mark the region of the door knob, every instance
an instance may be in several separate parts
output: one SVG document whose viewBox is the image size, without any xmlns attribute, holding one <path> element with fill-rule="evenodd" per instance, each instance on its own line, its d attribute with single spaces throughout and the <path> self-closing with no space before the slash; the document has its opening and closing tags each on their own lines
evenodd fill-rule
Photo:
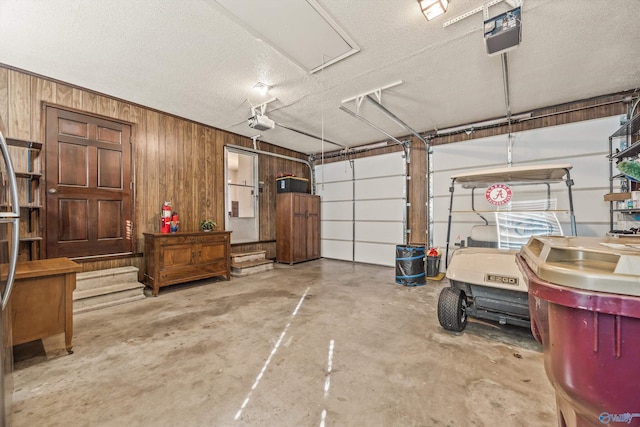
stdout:
<svg viewBox="0 0 640 427">
<path fill-rule="evenodd" d="M 49 194 L 53 194 L 57 193 L 57 190 L 55 188 L 50 188 L 49 190 L 48 188 L 48 192 Z"/>
</svg>

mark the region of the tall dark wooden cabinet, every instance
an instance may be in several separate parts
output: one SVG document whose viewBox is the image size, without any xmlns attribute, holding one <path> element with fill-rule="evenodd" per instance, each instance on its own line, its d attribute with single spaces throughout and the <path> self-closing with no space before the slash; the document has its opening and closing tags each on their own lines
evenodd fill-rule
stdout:
<svg viewBox="0 0 640 427">
<path fill-rule="evenodd" d="M 276 257 L 277 261 L 291 264 L 304 261 L 320 258 L 320 196 L 303 193 L 295 193 L 278 193 L 276 204 Z"/>
</svg>

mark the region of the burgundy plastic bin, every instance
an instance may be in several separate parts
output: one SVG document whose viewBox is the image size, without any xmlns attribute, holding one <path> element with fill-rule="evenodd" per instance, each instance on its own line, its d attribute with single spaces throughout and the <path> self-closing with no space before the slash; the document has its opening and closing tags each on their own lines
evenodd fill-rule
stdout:
<svg viewBox="0 0 640 427">
<path fill-rule="evenodd" d="M 640 310 L 640 239 L 553 237 L 533 237 L 521 250 L 516 259 L 528 285 L 531 328 L 536 339 L 543 347 L 546 373 L 555 390 L 559 425 L 564 427 L 601 426 L 640 426 Z"/>
</svg>

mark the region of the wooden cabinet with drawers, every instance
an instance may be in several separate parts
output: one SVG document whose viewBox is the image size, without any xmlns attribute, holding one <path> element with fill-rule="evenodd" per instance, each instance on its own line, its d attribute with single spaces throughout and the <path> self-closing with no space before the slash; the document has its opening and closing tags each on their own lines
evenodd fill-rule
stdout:
<svg viewBox="0 0 640 427">
<path fill-rule="evenodd" d="M 230 277 L 230 232 L 224 231 L 212 231 L 210 232 L 148 233 L 144 233 L 145 243 L 145 264 L 146 268 L 144 278 L 145 284 L 153 289 L 153 295 L 157 297 L 160 287 L 201 279 L 219 276 L 224 276 L 228 281 Z"/>
</svg>

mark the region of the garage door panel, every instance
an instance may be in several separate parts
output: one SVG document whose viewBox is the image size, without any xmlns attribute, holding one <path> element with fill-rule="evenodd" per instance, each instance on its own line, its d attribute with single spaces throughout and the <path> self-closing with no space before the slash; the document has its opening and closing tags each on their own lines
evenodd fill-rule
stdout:
<svg viewBox="0 0 640 427">
<path fill-rule="evenodd" d="M 353 236 L 353 221 L 321 221 L 322 238 L 331 239 L 343 239 L 348 236 Z"/>
<path fill-rule="evenodd" d="M 355 217 L 356 221 L 377 221 L 395 221 L 399 220 L 402 221 L 403 215 L 404 204 L 403 200 L 369 200 L 365 201 L 360 201 L 356 204 Z"/>
<path fill-rule="evenodd" d="M 450 176 L 460 173 L 473 171 L 475 169 L 483 169 L 492 165 L 504 165 L 506 159 L 507 135 L 499 135 L 488 137 L 475 139 L 469 141 L 433 146 L 435 155 L 437 146 L 437 157 L 434 157 L 434 164 L 437 159 L 436 170 L 444 171 L 445 178 L 450 182 Z M 438 186 L 442 185 L 443 181 L 438 181 Z"/>
<path fill-rule="evenodd" d="M 594 196 L 593 192 L 585 191 L 575 191 L 573 194 L 574 207 L 576 218 L 580 222 L 594 222 L 606 220 L 608 227 L 609 211 L 609 202 L 604 201 L 601 194 L 597 202 L 594 202 Z"/>
<path fill-rule="evenodd" d="M 326 220 L 352 220 L 353 215 L 352 210 L 352 202 L 327 202 L 321 203 L 321 219 Z"/>
<path fill-rule="evenodd" d="M 396 198 L 400 199 L 403 197 L 404 183 L 405 181 L 404 176 L 389 176 L 381 178 L 360 180 L 355 182 L 355 196 L 356 200 L 369 199 L 377 199 Z"/>
<path fill-rule="evenodd" d="M 388 244 L 379 244 L 373 243 L 355 242 L 355 252 L 354 261 L 388 266 L 395 266 L 395 257 L 396 245 Z M 391 276 L 390 281 L 395 280 Z"/>
<path fill-rule="evenodd" d="M 384 176 L 403 174 L 404 166 L 404 160 L 401 153 L 391 153 L 382 155 L 373 156 L 355 160 L 354 175 L 356 180 L 360 179 L 373 178 Z"/>
<path fill-rule="evenodd" d="M 360 241 L 382 243 L 399 244 L 403 242 L 398 241 L 398 236 L 402 236 L 403 230 L 403 226 L 402 222 L 357 222 L 355 226 L 355 237 L 356 241 Z"/>
<path fill-rule="evenodd" d="M 586 153 L 600 153 L 604 155 L 608 154 L 608 138 L 620 125 L 620 116 L 612 116 L 603 118 L 531 130 L 517 133 L 514 148 L 514 162 L 538 161 L 543 154 L 558 159 L 572 157 L 568 162 L 575 165 L 575 161 Z M 605 169 L 601 163 L 597 170 Z M 546 164 L 552 162 L 543 160 Z M 604 175 L 607 180 L 609 175 Z"/>
<path fill-rule="evenodd" d="M 334 240 L 322 239 L 321 242 L 321 257 L 326 258 L 351 261 L 352 259 L 352 252 L 353 250 L 351 241 L 338 241 Z"/>
<path fill-rule="evenodd" d="M 353 172 L 348 161 L 341 161 L 332 163 L 316 166 L 316 179 L 318 184 L 340 181 L 350 181 L 352 178 Z"/>
<path fill-rule="evenodd" d="M 351 181 L 343 182 L 338 182 L 328 183 L 317 185 L 317 190 L 316 194 L 320 196 L 322 201 L 328 202 L 329 201 L 345 201 L 343 200 L 351 201 L 353 197 L 353 184 Z"/>
<path fill-rule="evenodd" d="M 575 184 L 573 188 L 574 191 L 585 188 L 595 189 L 600 186 L 602 194 L 609 193 L 608 182 L 609 184 L 608 160 L 603 160 L 603 155 L 597 154 L 591 156 L 572 158 L 570 162 L 574 168 L 570 172 L 573 179 L 577 175 L 579 179 L 574 179 Z M 617 173 L 614 165 L 614 174 Z M 588 173 L 581 173 L 584 171 L 588 171 Z"/>
</svg>

